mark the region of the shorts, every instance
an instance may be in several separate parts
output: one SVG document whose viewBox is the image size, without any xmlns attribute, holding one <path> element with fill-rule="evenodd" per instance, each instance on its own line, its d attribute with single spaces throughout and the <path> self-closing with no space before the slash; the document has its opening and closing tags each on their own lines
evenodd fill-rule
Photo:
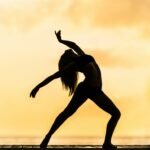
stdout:
<svg viewBox="0 0 150 150">
<path fill-rule="evenodd" d="M 99 86 L 94 87 L 85 82 L 81 82 L 81 84 L 80 82 L 76 89 L 76 93 L 77 92 L 81 95 L 87 96 L 87 98 L 95 97 L 96 96 L 100 93 L 102 92 L 101 89 L 101 87 Z"/>
</svg>

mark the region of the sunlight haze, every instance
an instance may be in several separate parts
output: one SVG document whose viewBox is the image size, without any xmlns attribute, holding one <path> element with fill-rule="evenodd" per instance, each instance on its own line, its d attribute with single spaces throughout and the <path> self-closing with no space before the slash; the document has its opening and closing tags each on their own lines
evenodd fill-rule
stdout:
<svg viewBox="0 0 150 150">
<path fill-rule="evenodd" d="M 68 91 L 63 90 L 59 78 L 40 90 L 35 99 L 29 97 L 30 92 L 34 86 L 53 73 L 58 70 L 58 62 L 61 55 L 67 47 L 59 43 L 56 38 L 54 32 L 61 29 L 62 33 L 62 39 L 71 40 L 77 43 L 86 53 L 94 56 L 100 66 L 102 73 L 103 85 L 103 89 L 121 111 L 122 116 L 119 122 L 114 136 L 142 136 L 146 137 L 150 136 L 150 120 L 148 116 L 150 113 L 149 105 L 150 107 L 150 29 L 149 25 L 150 21 L 150 1 L 146 0 L 69 0 L 62 1 L 60 0 L 0 0 L 0 49 L 1 53 L 0 58 L 1 77 L 0 112 L 0 130 L 1 136 L 38 136 L 43 137 L 47 132 L 57 116 L 67 105 L 71 97 L 68 96 Z M 110 116 L 97 107 L 95 104 L 88 100 L 73 116 L 64 123 L 54 136 L 104 136 L 106 125 Z M 83 75 L 81 75 L 79 80 L 83 80 Z"/>
</svg>

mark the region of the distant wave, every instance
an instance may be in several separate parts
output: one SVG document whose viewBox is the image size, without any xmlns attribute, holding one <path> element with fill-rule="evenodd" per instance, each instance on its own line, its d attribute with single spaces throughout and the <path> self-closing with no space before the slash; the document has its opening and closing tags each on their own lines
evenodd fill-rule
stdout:
<svg viewBox="0 0 150 150">
<path fill-rule="evenodd" d="M 100 137 L 78 137 L 70 136 L 66 137 L 67 136 L 63 137 L 56 137 L 52 138 L 50 144 L 55 145 L 101 145 L 103 142 L 104 138 Z M 0 145 L 34 145 L 38 145 L 41 141 L 43 137 L 0 137 Z M 114 137 L 113 139 L 113 143 L 119 145 L 150 145 L 150 137 Z"/>
</svg>

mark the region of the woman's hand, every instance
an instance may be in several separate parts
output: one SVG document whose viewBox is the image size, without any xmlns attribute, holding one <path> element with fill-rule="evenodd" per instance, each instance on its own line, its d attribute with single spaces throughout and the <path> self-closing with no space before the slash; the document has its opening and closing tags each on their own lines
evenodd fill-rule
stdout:
<svg viewBox="0 0 150 150">
<path fill-rule="evenodd" d="M 57 33 L 55 30 L 55 34 L 59 42 L 62 40 L 61 37 L 61 31 L 60 29 Z"/>
<path fill-rule="evenodd" d="M 30 97 L 34 98 L 36 95 L 36 93 L 40 90 L 38 89 L 40 88 L 36 87 L 31 91 L 30 96 Z"/>
</svg>

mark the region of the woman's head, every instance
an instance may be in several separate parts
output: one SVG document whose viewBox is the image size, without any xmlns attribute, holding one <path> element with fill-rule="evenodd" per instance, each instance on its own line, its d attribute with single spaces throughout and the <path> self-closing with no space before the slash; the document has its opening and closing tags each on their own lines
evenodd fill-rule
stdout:
<svg viewBox="0 0 150 150">
<path fill-rule="evenodd" d="M 77 72 L 72 70 L 72 71 L 65 73 L 61 78 L 62 85 L 63 85 L 65 89 L 69 90 L 69 95 L 72 95 L 74 93 L 77 83 L 78 78 L 78 74 Z M 60 71 L 64 69 L 69 63 L 72 63 L 77 56 L 70 48 L 68 51 L 67 49 L 61 57 L 59 61 L 59 69 Z"/>
</svg>

